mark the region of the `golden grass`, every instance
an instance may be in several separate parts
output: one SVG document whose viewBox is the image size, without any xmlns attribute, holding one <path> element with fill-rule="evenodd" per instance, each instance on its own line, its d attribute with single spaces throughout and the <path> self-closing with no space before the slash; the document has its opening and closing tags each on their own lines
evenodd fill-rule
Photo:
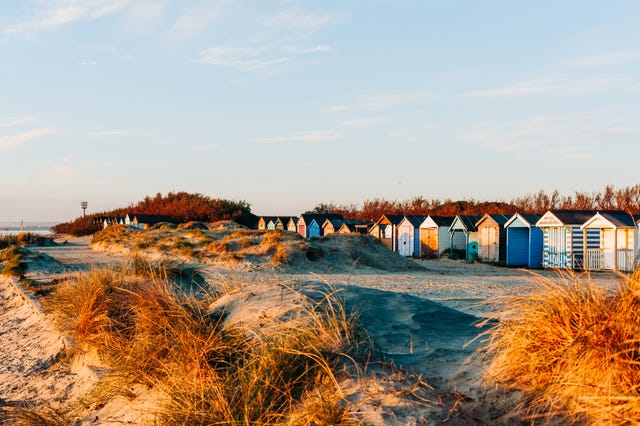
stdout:
<svg viewBox="0 0 640 426">
<path fill-rule="evenodd" d="M 635 272 L 631 277 L 625 278 L 619 290 L 612 294 L 602 291 L 585 275 L 563 274 L 556 280 L 537 277 L 538 292 L 528 296 L 510 298 L 502 303 L 504 311 L 490 319 L 498 321 L 488 333 L 488 341 L 482 352 L 492 357 L 486 377 L 508 388 L 524 391 L 521 407 L 530 418 L 553 422 L 586 422 L 596 424 L 640 424 L 640 272 Z"/>
<path fill-rule="evenodd" d="M 76 343 L 75 353 L 94 350 L 111 369 L 102 381 L 99 389 L 82 402 L 86 406 L 100 406 L 112 394 L 126 395 L 132 384 L 140 383 L 160 391 L 168 401 L 155 415 L 161 424 L 232 424 L 257 425 L 280 424 L 355 424 L 335 373 L 345 363 L 353 363 L 347 354 L 354 345 L 353 324 L 336 297 L 328 291 L 318 303 L 308 299 L 293 318 L 282 319 L 267 333 L 224 322 L 224 312 L 210 313 L 206 309 L 221 295 L 210 289 L 195 297 L 182 291 L 166 277 L 170 275 L 137 259 L 127 270 L 96 270 L 60 285 L 47 304 Z M 295 419 L 307 419 L 305 423 Z"/>
</svg>

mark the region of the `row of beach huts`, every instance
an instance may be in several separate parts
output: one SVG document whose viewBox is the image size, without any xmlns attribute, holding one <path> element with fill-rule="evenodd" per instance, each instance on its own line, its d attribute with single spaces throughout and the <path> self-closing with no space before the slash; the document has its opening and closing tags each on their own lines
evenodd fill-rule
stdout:
<svg viewBox="0 0 640 426">
<path fill-rule="evenodd" d="M 512 267 L 578 269 L 591 271 L 606 270 L 631 271 L 636 267 L 640 242 L 640 215 L 632 215 L 623 211 L 572 210 L 551 210 L 543 214 L 533 214 L 517 213 L 512 215 L 488 214 L 481 216 L 459 215 L 453 217 L 433 216 L 383 215 L 376 221 L 345 219 L 341 214 L 303 214 L 298 217 L 284 216 L 264 216 L 259 218 L 258 229 L 277 229 L 298 233 L 306 239 L 336 233 L 359 233 L 372 235 L 377 238 L 387 247 L 403 256 L 422 258 L 437 258 L 444 257 L 491 262 Z"/>
</svg>

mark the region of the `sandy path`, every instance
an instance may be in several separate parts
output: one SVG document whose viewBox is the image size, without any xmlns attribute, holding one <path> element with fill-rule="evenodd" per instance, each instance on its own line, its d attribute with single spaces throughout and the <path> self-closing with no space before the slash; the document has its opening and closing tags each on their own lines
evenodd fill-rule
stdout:
<svg viewBox="0 0 640 426">
<path fill-rule="evenodd" d="M 8 278 L 0 276 L 0 403 L 18 403 L 24 401 L 38 403 L 56 401 L 63 397 L 74 381 L 73 377 L 58 371 L 54 368 L 43 374 L 46 370 L 56 362 L 63 353 L 64 341 L 51 322 L 34 302 L 26 298 L 20 289 Z"/>
</svg>

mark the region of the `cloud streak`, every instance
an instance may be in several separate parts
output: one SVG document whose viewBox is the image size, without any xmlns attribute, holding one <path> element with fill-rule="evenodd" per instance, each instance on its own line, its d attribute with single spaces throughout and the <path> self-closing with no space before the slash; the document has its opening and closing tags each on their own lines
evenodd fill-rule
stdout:
<svg viewBox="0 0 640 426">
<path fill-rule="evenodd" d="M 72 0 L 56 0 L 51 7 L 42 10 L 34 16 L 22 21 L 9 26 L 5 31 L 5 33 L 13 36 L 36 33 L 47 30 L 50 30 L 76 21 L 97 19 L 120 11 L 128 4 L 128 0 L 86 0 L 82 1 Z"/>
<path fill-rule="evenodd" d="M 321 131 L 296 132 L 285 136 L 269 137 L 255 139 L 256 142 L 269 144 L 276 143 L 301 142 L 302 143 L 317 143 L 341 140 L 345 137 L 342 133 L 334 130 L 323 130 Z"/>
<path fill-rule="evenodd" d="M 290 58 L 283 56 L 271 56 L 266 54 L 265 48 L 257 47 L 234 47 L 218 46 L 216 47 L 211 47 L 202 51 L 196 62 L 204 64 L 220 66 L 241 71 L 250 71 L 259 70 L 289 61 Z"/>
<path fill-rule="evenodd" d="M 336 113 L 339 112 L 366 111 L 386 109 L 394 107 L 422 97 L 423 96 L 411 95 L 390 95 L 376 98 L 362 103 L 334 105 L 327 108 L 327 111 Z"/>
<path fill-rule="evenodd" d="M 0 137 L 0 152 L 16 149 L 27 143 L 31 141 L 56 132 L 56 130 L 52 128 L 47 128 L 45 129 L 40 129 L 23 132 L 17 134 L 6 136 Z"/>
</svg>

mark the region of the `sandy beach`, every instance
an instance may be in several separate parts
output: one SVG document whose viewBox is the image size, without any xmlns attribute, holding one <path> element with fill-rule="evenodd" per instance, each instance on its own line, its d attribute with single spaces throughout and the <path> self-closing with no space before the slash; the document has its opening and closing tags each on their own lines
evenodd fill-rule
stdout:
<svg viewBox="0 0 640 426">
<path fill-rule="evenodd" d="M 286 287 L 305 289 L 328 285 L 336 290 L 348 311 L 357 313 L 360 322 L 375 342 L 385 359 L 434 388 L 426 393 L 433 399 L 430 404 L 413 404 L 408 407 L 394 406 L 393 398 L 384 404 L 388 389 L 375 391 L 379 411 L 392 415 L 373 417 L 373 423 L 392 424 L 440 423 L 446 418 L 451 407 L 441 396 L 464 392 L 469 412 L 450 421 L 462 424 L 484 424 L 495 404 L 481 382 L 482 365 L 465 365 L 479 343 L 476 338 L 482 331 L 478 326 L 479 321 L 491 312 L 491 300 L 497 297 L 526 294 L 532 290 L 534 276 L 532 272 L 483 264 L 444 260 L 438 261 L 416 261 L 424 269 L 397 273 L 363 271 L 355 269 L 352 273 L 326 274 L 281 273 L 270 271 L 225 270 L 213 265 L 202 265 L 203 275 L 212 280 L 239 280 L 254 290 L 242 303 L 254 303 L 262 314 L 269 311 L 274 301 L 268 286 L 261 290 L 264 283 L 274 283 Z M 97 366 L 79 363 L 69 370 L 58 364 L 51 368 L 64 349 L 64 339 L 38 301 L 15 280 L 3 277 L 0 281 L 0 335 L 3 343 L 0 349 L 0 404 L 8 405 L 26 402 L 34 404 L 69 401 L 79 397 L 96 378 Z M 115 253 L 91 250 L 89 237 L 77 238 L 64 237 L 56 246 L 32 248 L 55 259 L 57 267 L 43 267 L 27 274 L 28 279 L 47 281 L 104 266 L 113 266 L 128 261 L 127 257 Z M 146 404 L 144 392 L 139 392 L 137 400 L 120 402 L 94 412 L 87 421 L 99 424 L 132 420 L 132 412 Z M 613 273 L 594 274 L 594 280 L 602 287 L 615 289 L 618 279 Z M 553 277 L 554 273 L 547 271 L 536 271 L 546 277 Z M 505 425 L 511 421 L 500 419 Z"/>
</svg>

